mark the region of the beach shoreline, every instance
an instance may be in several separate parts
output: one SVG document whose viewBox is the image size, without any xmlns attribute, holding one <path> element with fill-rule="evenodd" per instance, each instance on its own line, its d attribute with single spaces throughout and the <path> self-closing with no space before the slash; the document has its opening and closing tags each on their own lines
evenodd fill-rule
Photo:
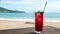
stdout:
<svg viewBox="0 0 60 34">
<path fill-rule="evenodd" d="M 34 23 L 35 19 L 12 19 L 0 18 L 0 20 L 5 20 L 16 21 L 33 21 Z M 52 19 L 45 19 L 42 21 L 47 22 L 60 22 L 60 20 Z"/>
</svg>

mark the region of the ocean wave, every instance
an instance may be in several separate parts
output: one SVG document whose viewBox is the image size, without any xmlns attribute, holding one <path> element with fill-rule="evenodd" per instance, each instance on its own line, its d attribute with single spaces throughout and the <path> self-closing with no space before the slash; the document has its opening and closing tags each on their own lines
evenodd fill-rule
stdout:
<svg viewBox="0 0 60 34">
<path fill-rule="evenodd" d="M 22 21 L 34 21 L 34 19 L 10 19 L 4 18 L 0 18 L 0 20 L 11 20 Z"/>
</svg>

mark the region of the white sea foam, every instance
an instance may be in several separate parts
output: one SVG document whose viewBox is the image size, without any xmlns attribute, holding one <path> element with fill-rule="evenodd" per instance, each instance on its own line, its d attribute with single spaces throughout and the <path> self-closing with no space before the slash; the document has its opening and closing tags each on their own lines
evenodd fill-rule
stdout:
<svg viewBox="0 0 60 34">
<path fill-rule="evenodd" d="M 60 22 L 60 20 L 53 20 L 49 19 L 51 20 L 44 20 L 44 22 Z"/>
<path fill-rule="evenodd" d="M 34 19 L 10 19 L 4 18 L 0 18 L 0 20 L 10 20 L 21 21 L 34 21 Z"/>
<path fill-rule="evenodd" d="M 9 20 L 20 21 L 35 21 L 35 19 L 10 19 L 4 18 L 0 18 L 0 20 Z M 44 22 L 60 22 L 60 20 L 53 20 L 49 19 L 51 20 L 44 20 Z"/>
</svg>

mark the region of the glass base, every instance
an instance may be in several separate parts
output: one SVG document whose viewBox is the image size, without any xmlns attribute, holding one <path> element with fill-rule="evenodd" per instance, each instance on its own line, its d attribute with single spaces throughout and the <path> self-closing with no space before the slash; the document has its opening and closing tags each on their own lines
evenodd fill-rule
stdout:
<svg viewBox="0 0 60 34">
<path fill-rule="evenodd" d="M 39 34 L 43 34 L 42 33 L 41 31 L 35 31 L 35 33 Z"/>
</svg>

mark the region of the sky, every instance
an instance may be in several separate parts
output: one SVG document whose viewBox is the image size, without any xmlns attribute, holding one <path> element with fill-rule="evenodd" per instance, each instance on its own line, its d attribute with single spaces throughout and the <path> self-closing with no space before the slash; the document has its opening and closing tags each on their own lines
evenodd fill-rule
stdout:
<svg viewBox="0 0 60 34">
<path fill-rule="evenodd" d="M 1 0 L 0 5 L 0 7 L 2 7 L 12 10 L 16 10 L 29 12 L 30 12 L 43 11 L 45 4 L 46 1 L 47 1 L 47 5 L 45 9 L 45 12 L 60 12 L 60 0 L 7 0 Z"/>
</svg>

